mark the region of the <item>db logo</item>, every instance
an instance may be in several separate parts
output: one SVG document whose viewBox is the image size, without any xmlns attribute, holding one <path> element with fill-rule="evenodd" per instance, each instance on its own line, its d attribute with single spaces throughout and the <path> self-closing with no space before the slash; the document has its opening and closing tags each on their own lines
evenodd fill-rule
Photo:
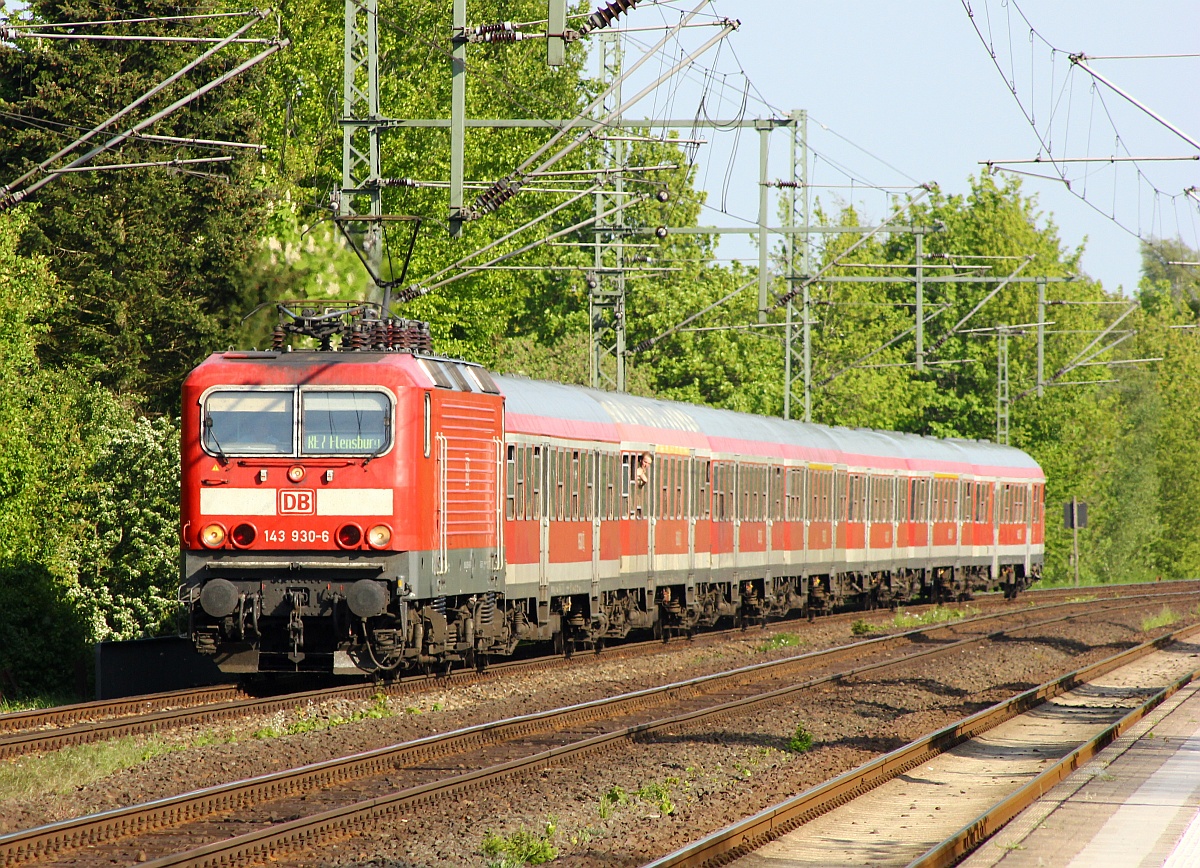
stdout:
<svg viewBox="0 0 1200 868">
<path fill-rule="evenodd" d="M 310 515 L 315 513 L 315 491 L 307 489 L 295 489 L 293 490 L 280 490 L 278 508 L 279 514 L 301 514 Z"/>
</svg>

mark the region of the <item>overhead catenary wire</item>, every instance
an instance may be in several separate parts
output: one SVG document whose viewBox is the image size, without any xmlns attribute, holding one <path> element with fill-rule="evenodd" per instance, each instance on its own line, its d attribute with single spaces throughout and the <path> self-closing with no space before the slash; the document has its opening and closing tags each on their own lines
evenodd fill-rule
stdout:
<svg viewBox="0 0 1200 868">
<path fill-rule="evenodd" d="M 433 283 L 414 285 L 396 296 L 396 301 L 403 303 L 423 296 L 436 289 L 485 270 L 489 266 L 495 265 L 540 246 L 559 237 L 569 234 L 587 226 L 613 216 L 641 199 L 631 199 L 603 212 L 596 213 L 573 225 L 557 231 L 540 240 L 529 243 L 520 248 L 501 255 L 480 266 L 472 266 L 456 274 Z"/>
<path fill-rule="evenodd" d="M 600 127 L 618 117 L 656 88 L 663 78 L 670 76 L 694 57 L 702 54 L 736 28 L 736 24 L 732 22 L 722 27 L 721 31 L 664 75 L 660 75 L 656 80 L 587 128 L 572 141 L 547 157 L 543 158 L 569 131 L 570 127 L 560 130 L 508 175 L 475 200 L 475 210 L 490 213 L 518 191 L 525 174 L 545 171 L 586 142 Z M 577 117 L 583 117 L 598 106 L 651 55 L 641 57 L 629 70 L 625 71 L 583 110 Z M 708 4 L 709 0 L 703 0 L 697 10 Z M 669 34 L 662 39 L 664 44 L 669 38 Z M 540 161 L 536 168 L 532 167 Z"/>
<path fill-rule="evenodd" d="M 995 164 L 990 170 L 1056 181 L 1092 209 L 1151 248 L 1159 246 L 1156 238 L 1166 235 L 1165 218 L 1173 213 L 1177 234 L 1181 235 L 1184 224 L 1179 213 L 1181 193 L 1171 193 L 1153 180 L 1141 164 L 1163 165 L 1170 161 L 1140 158 L 1131 152 L 1104 95 L 1109 89 L 1186 141 L 1195 144 L 1195 139 L 1133 97 L 1086 62 L 1102 57 L 1061 50 L 1043 36 L 1015 0 L 1004 2 L 1011 36 L 1014 14 L 1027 31 L 1029 43 L 1046 47 L 1050 53 L 1048 121 L 1041 121 L 1035 107 L 1038 102 L 1037 73 L 1031 49 L 1028 87 L 1020 84 L 1014 74 L 1013 48 L 1010 40 L 1007 68 L 993 28 L 989 0 L 978 4 L 984 12 L 983 23 L 968 0 L 961 3 L 976 33 L 1039 143 L 1038 161 L 1052 165 L 1056 174 L 1051 176 Z M 1089 81 L 1090 109 L 1085 118 L 1087 156 L 1081 159 L 1070 154 L 1068 149 L 1072 144 L 1074 81 L 1083 76 Z M 1100 202 L 1097 184 L 1101 177 L 1091 169 L 1110 161 L 1094 154 L 1093 132 L 1097 119 L 1107 123 L 1112 130 L 1111 203 Z M 1102 56 L 1125 60 L 1193 56 L 1182 54 Z M 1055 95 L 1058 57 L 1071 60 Z M 1077 164 L 1085 167 L 1082 174 L 1072 174 L 1068 168 Z M 1136 190 L 1137 203 L 1127 203 L 1129 189 Z M 1195 209 L 1187 210 L 1195 231 L 1196 223 Z M 1122 175 L 1117 173 L 1124 166 L 1131 167 Z M 1136 220 L 1127 215 L 1136 208 Z M 1119 181 L 1131 175 L 1132 183 Z"/>
<path fill-rule="evenodd" d="M 258 23 L 270 13 L 270 9 L 258 11 L 256 19 L 251 20 L 140 96 L 134 101 L 47 159 L 38 164 L 14 181 L 0 188 L 0 210 L 15 205 L 57 176 L 46 173 L 48 168 L 91 140 L 181 79 Z M 67 168 L 83 165 L 93 157 L 122 143 L 188 103 L 257 64 L 289 43 L 286 39 L 277 39 L 264 51 L 171 105 L 72 162 Z M 40 173 L 42 177 L 24 189 L 16 189 Z"/>
</svg>

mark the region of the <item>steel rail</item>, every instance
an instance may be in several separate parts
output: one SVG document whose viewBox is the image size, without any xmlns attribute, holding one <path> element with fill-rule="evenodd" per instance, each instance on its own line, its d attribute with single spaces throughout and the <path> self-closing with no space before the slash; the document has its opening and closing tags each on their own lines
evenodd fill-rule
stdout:
<svg viewBox="0 0 1200 868">
<path fill-rule="evenodd" d="M 1027 608 L 927 627 L 699 677 L 672 684 L 435 735 L 384 748 L 57 823 L 0 837 L 0 865 L 11 866 L 51 857 L 60 852 L 159 829 L 302 792 L 327 787 L 465 750 L 652 707 L 655 703 L 698 695 L 708 688 L 730 686 L 762 674 L 782 674 L 805 663 L 827 662 L 850 653 L 887 649 L 883 643 L 1005 616 L 1020 616 L 1037 610 Z M 467 773 L 254 832 L 148 863 L 156 865 L 232 865 L 340 830 L 345 831 L 440 796 L 476 789 L 503 778 L 565 757 L 602 750 L 651 731 L 734 715 L 826 683 L 931 657 L 994 638 L 1094 614 L 1144 606 L 1148 600 L 1131 603 L 1126 599 L 1055 603 L 1053 607 L 1085 605 L 1087 609 L 971 637 L 887 659 L 650 722 L 625 727 L 488 768 Z M 1098 605 L 1118 601 L 1118 606 Z"/>
<path fill-rule="evenodd" d="M 80 729 L 73 735 L 64 732 L 58 743 L 28 741 L 15 749 L 5 748 L 6 734 L 38 729 L 48 738 L 55 729 L 86 721 L 110 720 L 172 709 L 192 709 L 203 713 L 202 706 L 233 701 L 248 694 L 235 685 L 212 685 L 204 687 L 0 714 L 0 758 L 120 736 L 122 732 L 91 725 Z M 278 695 L 274 697 L 285 704 L 335 700 L 369 700 L 380 692 L 390 695 L 405 695 L 432 683 L 447 684 L 471 683 L 513 670 L 549 668 L 570 664 L 555 655 L 531 660 L 505 661 L 492 664 L 483 674 L 462 670 L 447 676 L 412 676 L 387 685 L 365 685 L 361 683 L 331 688 Z M 661 642 L 648 640 L 605 647 L 604 660 L 636 655 L 661 646 Z M 1080 589 L 1056 588 L 1030 591 L 1028 596 L 1049 598 L 1078 596 Z M 1138 595 L 1146 597 L 1168 597 L 1186 593 L 1175 589 L 1180 585 L 1197 584 L 1189 581 L 1171 581 L 1150 585 L 1171 589 L 1158 594 Z M 701 641 L 717 640 L 744 632 L 737 628 L 704 633 L 698 637 Z M 862 612 L 844 612 L 821 617 L 821 624 L 861 618 Z M 1100 589 L 1098 600 L 1123 598 L 1110 587 Z M 191 720 L 182 715 L 175 723 L 203 722 L 200 716 Z M 985 598 L 974 601 L 985 606 L 1001 601 Z M 162 730 L 169 721 L 154 720 L 155 728 Z M 911 607 L 914 611 L 922 611 L 933 604 L 922 604 Z M 773 626 L 787 626 L 786 619 Z M 970 619 L 954 622 L 959 625 Z"/>
<path fill-rule="evenodd" d="M 359 684 L 265 697 L 239 699 L 247 694 L 235 686 L 225 685 L 30 710 L 0 715 L 0 759 L 42 752 L 124 736 L 159 731 L 177 726 L 234 719 L 240 714 L 272 713 L 293 708 L 298 704 L 337 700 L 368 701 L 381 692 L 391 696 L 407 695 L 433 683 L 463 685 L 505 675 L 510 670 L 535 671 L 573 664 L 557 656 L 492 664 L 484 673 L 464 670 L 441 676 L 414 676 L 386 685 Z M 656 640 L 605 648 L 605 659 L 640 654 L 663 645 Z M 1168 598 L 1188 593 L 1173 587 L 1170 591 L 1121 597 L 1118 593 L 1096 599 Z M 861 612 L 848 612 L 822 617 L 824 623 L 861 618 Z M 1078 595 L 1078 589 L 1047 589 L 1033 594 L 1059 596 Z M 743 632 L 737 628 L 704 634 L 706 639 L 718 639 Z M 954 626 L 997 615 L 985 612 L 976 618 L 954 621 Z M 1047 602 L 1021 611 L 1033 611 L 1061 604 Z M 904 635 L 897 633 L 867 641 L 879 641 Z"/>
<path fill-rule="evenodd" d="M 60 727 L 84 720 L 142 714 L 171 707 L 192 706 L 228 701 L 244 694 L 239 687 L 228 685 L 215 685 L 208 687 L 126 697 L 110 700 L 99 700 L 49 708 L 32 709 L 0 715 L 0 733 L 14 732 L 45 727 Z"/>
<path fill-rule="evenodd" d="M 661 858 L 645 864 L 642 868 L 689 868 L 724 863 L 758 849 L 766 843 L 961 744 L 1080 685 L 1200 631 L 1200 625 L 1191 625 L 1074 671 L 961 720 L 743 820 L 726 827 Z M 1089 757 L 1114 738 L 1124 719 L 1042 774 L 1060 773 L 1063 777 L 1075 768 L 1091 744 Z M 1147 702 L 1156 705 L 1179 687 L 1173 685 Z M 981 833 L 976 827 L 983 817 L 959 831 L 973 837 Z M 928 865 L 950 865 L 955 860 L 928 862 Z M 940 847 L 920 858 L 944 858 L 934 854 Z M 1036 788 L 1041 775 L 1024 789 Z M 1140 708 L 1126 718 L 1146 713 Z M 947 842 L 943 845 L 953 849 L 959 844 Z M 925 864 L 918 859 L 912 866 Z M 972 837 L 976 844 L 983 839 Z"/>
</svg>

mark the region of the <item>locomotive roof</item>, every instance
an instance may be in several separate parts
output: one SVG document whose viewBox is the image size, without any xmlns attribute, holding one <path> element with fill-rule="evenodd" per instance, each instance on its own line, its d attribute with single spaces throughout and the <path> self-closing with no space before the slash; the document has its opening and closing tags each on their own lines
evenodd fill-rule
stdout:
<svg viewBox="0 0 1200 868">
<path fill-rule="evenodd" d="M 854 463 L 854 458 L 870 458 L 885 466 L 900 468 L 943 469 L 962 472 L 970 466 L 1012 470 L 1015 476 L 1042 478 L 1038 463 L 1020 449 L 991 442 L 952 438 L 934 438 L 906 433 L 805 423 L 702 406 L 516 377 L 498 375 L 494 377 L 506 399 L 506 416 L 509 430 L 530 433 L 550 433 L 581 439 L 603 439 L 708 449 L 715 453 L 745 451 L 746 444 L 757 444 L 756 453 L 778 457 L 803 457 L 813 462 Z"/>
</svg>

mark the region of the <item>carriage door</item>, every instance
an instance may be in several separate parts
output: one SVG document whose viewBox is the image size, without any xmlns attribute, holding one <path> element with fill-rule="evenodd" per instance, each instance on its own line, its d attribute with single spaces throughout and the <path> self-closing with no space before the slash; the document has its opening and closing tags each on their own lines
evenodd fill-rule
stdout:
<svg viewBox="0 0 1200 868">
<path fill-rule="evenodd" d="M 963 543 L 964 513 L 965 509 L 964 502 L 970 489 L 970 484 L 964 479 L 960 479 L 953 485 L 953 494 L 955 501 L 952 505 L 956 531 L 956 567 L 963 555 Z"/>
<path fill-rule="evenodd" d="M 991 576 L 994 582 L 1000 578 L 999 557 L 1001 540 L 1000 528 L 1003 504 L 1003 485 L 997 481 L 989 482 L 989 488 L 992 493 L 990 506 L 991 512 L 989 519 L 992 530 L 992 540 L 991 547 L 992 557 Z"/>
<path fill-rule="evenodd" d="M 667 469 L 663 465 L 666 459 L 661 459 L 656 456 L 652 462 L 645 489 L 646 496 L 647 564 L 648 575 L 652 581 L 655 576 L 655 561 L 656 547 L 655 543 L 657 516 L 661 499 L 658 489 L 659 479 L 667 479 Z"/>
<path fill-rule="evenodd" d="M 647 530 L 651 524 L 649 518 L 654 469 L 652 464 L 644 484 L 638 477 L 638 469 L 643 453 L 639 452 L 621 454 L 620 480 L 621 490 L 621 506 L 620 510 L 621 534 L 620 574 L 638 574 L 644 571 L 647 577 L 647 602 L 653 602 L 655 585 L 649 557 L 651 550 Z"/>
<path fill-rule="evenodd" d="M 549 577 L 548 561 L 549 555 L 549 506 L 548 496 L 546 449 L 541 446 L 534 446 L 532 476 L 535 486 L 535 515 L 539 523 L 539 622 L 542 608 L 546 607 L 547 616 L 550 599 L 548 583 Z"/>
<path fill-rule="evenodd" d="M 601 537 L 601 514 L 604 504 L 603 494 L 606 490 L 604 477 L 608 467 L 605 454 L 590 450 L 581 454 L 586 463 L 585 468 L 586 510 L 592 521 L 591 569 L 591 610 L 594 617 L 600 610 L 600 559 Z"/>
<path fill-rule="evenodd" d="M 697 475 L 700 468 L 694 450 L 690 450 L 686 464 L 687 470 L 685 501 L 684 509 L 688 524 L 687 533 L 688 556 L 687 560 L 688 584 L 692 583 L 696 569 L 696 524 L 698 512 L 698 494 L 699 488 Z"/>
</svg>

